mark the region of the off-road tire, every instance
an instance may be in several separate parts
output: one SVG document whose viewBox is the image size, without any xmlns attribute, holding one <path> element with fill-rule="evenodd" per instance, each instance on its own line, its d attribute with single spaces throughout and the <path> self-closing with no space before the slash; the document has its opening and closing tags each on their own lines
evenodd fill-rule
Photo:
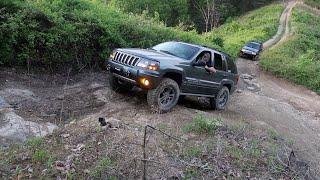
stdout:
<svg viewBox="0 0 320 180">
<path fill-rule="evenodd" d="M 168 78 L 164 78 L 155 89 L 148 90 L 147 97 L 147 101 L 152 110 L 158 113 L 165 113 L 171 110 L 177 103 L 179 99 L 180 91 L 179 85 L 178 85 L 176 81 L 173 80 Z M 169 101 L 169 104 L 165 105 L 161 105 L 160 100 L 160 96 L 163 95 L 164 91 L 168 89 L 170 89 L 171 92 L 172 90 L 174 94 L 172 100 Z"/>
<path fill-rule="evenodd" d="M 133 85 L 126 83 L 120 83 L 120 80 L 116 77 L 114 75 L 110 74 L 109 77 L 109 84 L 112 90 L 113 90 L 117 92 L 123 92 L 131 90 L 133 87 Z"/>
<path fill-rule="evenodd" d="M 258 61 L 259 60 L 259 56 L 257 55 L 255 56 L 253 56 L 252 60 L 254 61 Z"/>
<path fill-rule="evenodd" d="M 210 98 L 210 101 L 211 109 L 216 110 L 224 110 L 228 102 L 230 94 L 229 89 L 227 87 L 223 86 L 220 90 L 215 98 Z M 222 96 L 225 96 L 222 98 L 226 98 L 222 104 L 221 101 Z"/>
</svg>

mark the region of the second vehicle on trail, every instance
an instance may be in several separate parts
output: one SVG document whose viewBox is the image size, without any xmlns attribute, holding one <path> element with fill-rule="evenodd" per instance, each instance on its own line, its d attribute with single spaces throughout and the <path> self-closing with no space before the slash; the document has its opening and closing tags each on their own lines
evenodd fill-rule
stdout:
<svg viewBox="0 0 320 180">
<path fill-rule="evenodd" d="M 165 42 L 148 49 L 135 49 L 131 48 L 114 50 L 107 62 L 107 68 L 110 72 L 110 85 L 113 90 L 125 90 L 130 89 L 135 85 L 147 91 L 147 100 L 149 105 L 160 113 L 167 112 L 173 108 L 177 103 L 179 99 L 185 96 L 197 96 L 210 98 L 210 104 L 212 109 L 221 110 L 225 108 L 230 96 L 235 90 L 239 77 L 237 73 L 237 68 L 231 57 L 226 54 L 210 48 L 202 46 L 180 42 Z"/>
<path fill-rule="evenodd" d="M 240 50 L 239 55 L 241 57 L 248 57 L 253 59 L 251 60 L 258 60 L 260 52 L 263 50 L 263 43 L 258 41 L 252 41 L 247 44 Z"/>
</svg>

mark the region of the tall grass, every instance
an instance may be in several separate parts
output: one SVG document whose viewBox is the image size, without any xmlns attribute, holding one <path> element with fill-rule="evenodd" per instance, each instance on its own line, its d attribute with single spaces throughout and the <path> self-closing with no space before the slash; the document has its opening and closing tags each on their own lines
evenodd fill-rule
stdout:
<svg viewBox="0 0 320 180">
<path fill-rule="evenodd" d="M 261 57 L 261 64 L 262 68 L 273 73 L 291 80 L 296 83 L 303 85 L 319 93 L 320 93 L 320 55 L 319 51 L 320 47 L 320 18 L 302 10 L 303 9 L 295 9 L 293 13 L 291 25 L 294 32 L 293 36 L 292 36 L 284 42 L 276 47 L 269 50 L 263 53 Z"/>
<path fill-rule="evenodd" d="M 320 0 L 305 0 L 305 3 L 318 9 L 320 9 Z"/>
<path fill-rule="evenodd" d="M 247 14 L 238 19 L 229 21 L 228 23 L 224 25 L 219 28 L 214 30 L 206 35 L 211 41 L 213 41 L 218 38 L 222 38 L 224 43 L 223 49 L 235 57 L 239 51 L 242 46 L 249 41 L 254 40 L 266 41 L 272 37 L 276 33 L 279 23 L 279 18 L 284 8 L 281 4 L 273 4 L 268 6 L 258 9 Z"/>
</svg>

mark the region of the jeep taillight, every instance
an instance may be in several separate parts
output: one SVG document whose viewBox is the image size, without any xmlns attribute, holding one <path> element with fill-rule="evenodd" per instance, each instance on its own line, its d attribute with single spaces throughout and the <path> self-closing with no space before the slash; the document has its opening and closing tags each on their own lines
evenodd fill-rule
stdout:
<svg viewBox="0 0 320 180">
<path fill-rule="evenodd" d="M 239 75 L 236 75 L 236 84 L 238 84 L 240 77 Z"/>
</svg>

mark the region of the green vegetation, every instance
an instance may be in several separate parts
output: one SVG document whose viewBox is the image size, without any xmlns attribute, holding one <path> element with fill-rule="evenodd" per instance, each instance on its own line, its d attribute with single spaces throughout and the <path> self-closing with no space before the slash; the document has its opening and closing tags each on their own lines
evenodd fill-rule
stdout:
<svg viewBox="0 0 320 180">
<path fill-rule="evenodd" d="M 190 131 L 198 133 L 198 136 L 188 139 L 187 145 L 185 145 L 183 158 L 187 163 L 191 160 L 197 162 L 201 162 L 206 165 L 206 169 L 213 169 L 215 174 L 219 174 L 228 179 L 236 176 L 241 177 L 245 174 L 250 174 L 251 177 L 261 177 L 266 175 L 269 177 L 280 178 L 284 178 L 288 175 L 295 178 L 299 178 L 300 175 L 295 173 L 294 171 L 287 170 L 277 156 L 281 150 L 284 142 L 285 146 L 289 146 L 289 144 L 278 138 L 275 131 L 260 131 L 253 127 L 240 125 L 237 126 L 227 127 L 222 124 L 220 120 L 206 118 L 205 116 L 200 114 L 194 118 L 192 122 L 185 125 L 183 131 Z M 185 175 L 192 179 L 197 179 L 201 177 L 205 177 L 209 174 L 202 172 L 200 167 L 196 169 L 192 167 L 184 170 Z M 219 162 L 220 166 L 224 167 L 226 165 L 233 171 L 238 173 L 238 175 L 232 174 L 234 175 L 226 174 L 216 168 L 213 168 L 217 166 L 216 162 Z M 266 137 L 263 140 L 258 137 Z M 281 159 L 285 157 L 280 157 Z"/>
<path fill-rule="evenodd" d="M 201 44 L 225 50 L 234 56 L 242 45 L 246 42 L 253 39 L 265 40 L 272 36 L 276 31 L 279 15 L 283 8 L 279 5 L 271 5 L 252 12 L 237 20 L 232 20 L 220 28 L 204 35 L 198 34 L 195 30 L 189 31 L 182 31 L 186 28 L 172 27 L 166 27 L 164 23 L 156 16 L 152 18 L 145 14 L 139 15 L 127 14 L 118 9 L 115 3 L 111 3 L 105 4 L 99 1 L 89 0 L 67 0 L 63 1 L 59 0 L 52 1 L 48 0 L 40 0 L 38 1 L 26 0 L 27 1 L 17 0 L 12 1 L 6 0 L 0 3 L 1 14 L 0 19 L 0 46 L 1 50 L 0 55 L 0 65 L 13 66 L 34 67 L 38 69 L 40 67 L 54 71 L 65 71 L 71 67 L 75 69 L 92 68 L 102 64 L 114 48 L 123 47 L 137 47 L 144 48 L 152 46 L 161 42 L 172 40 L 179 40 L 192 43 Z"/>
<path fill-rule="evenodd" d="M 205 19 L 204 21 L 203 13 L 208 13 L 214 15 L 209 18 L 208 25 L 210 31 L 212 27 L 213 28 L 218 27 L 226 22 L 226 20 L 243 14 L 248 11 L 250 11 L 270 3 L 275 0 L 211 0 L 210 1 L 204 0 L 161 0 L 163 1 L 155 0 L 110 0 L 109 4 L 110 2 L 120 7 L 124 11 L 129 13 L 140 14 L 144 14 L 150 17 L 154 17 L 163 21 L 166 25 L 171 26 L 177 26 L 182 27 L 185 29 L 191 29 L 195 28 L 199 32 L 205 32 L 206 26 Z M 200 11 L 201 8 L 207 11 Z"/>
<path fill-rule="evenodd" d="M 216 42 L 215 39 L 219 38 L 223 38 L 223 45 L 224 43 L 223 49 L 230 54 L 235 57 L 238 53 L 242 46 L 249 41 L 254 40 L 266 41 L 274 35 L 277 31 L 278 26 L 279 22 L 279 18 L 283 10 L 282 6 L 278 4 L 273 4 L 257 10 L 253 11 L 242 17 L 236 20 L 233 20 L 207 34 L 206 35 L 210 41 Z"/>
<path fill-rule="evenodd" d="M 91 176 L 95 177 L 93 178 L 98 178 L 102 179 L 101 178 L 105 177 L 105 173 L 108 169 L 108 167 L 109 169 L 111 165 L 112 167 L 112 161 L 107 156 L 106 158 L 102 158 L 94 168 L 92 171 Z M 109 176 L 108 180 L 110 178 Z"/>
<path fill-rule="evenodd" d="M 161 42 L 171 40 L 179 40 L 189 42 L 214 46 L 214 44 L 207 43 L 204 38 L 199 35 L 194 31 L 190 32 L 185 32 L 175 28 L 169 28 L 157 20 L 142 16 L 125 14 L 113 6 L 100 3 L 96 1 L 86 0 L 72 0 L 56 1 L 44 0 L 34 1 L 30 0 L 24 1 L 17 1 L 7 1 L 1 3 L 0 40 L 1 38 L 0 46 L 1 50 L 0 55 L 0 64 L 11 66 L 20 65 L 24 66 L 31 65 L 35 65 L 54 70 L 58 69 L 62 70 L 72 66 L 78 69 L 92 67 L 102 63 L 114 48 L 119 47 L 137 47 L 146 48 Z"/>
<path fill-rule="evenodd" d="M 318 9 L 320 9 L 320 0 L 305 0 L 305 3 Z"/>
<path fill-rule="evenodd" d="M 37 150 L 37 152 L 36 150 L 32 156 L 32 160 L 35 162 L 40 162 L 42 163 L 48 160 L 49 159 L 49 155 L 47 151 L 43 150 Z"/>
<path fill-rule="evenodd" d="M 313 90 L 318 93 L 320 93 L 320 55 L 319 51 L 320 47 L 320 18 L 311 14 L 298 9 L 295 9 L 293 12 L 292 20 L 291 24 L 294 35 L 290 37 L 284 42 L 276 47 L 264 52 L 261 56 L 261 66 L 263 69 L 271 72 L 282 77 L 284 77 L 294 82 L 305 86 Z"/>
<path fill-rule="evenodd" d="M 40 137 L 36 137 L 28 139 L 27 144 L 29 147 L 29 148 L 33 149 L 37 149 L 39 147 L 43 144 L 43 139 Z"/>
<path fill-rule="evenodd" d="M 202 114 L 198 114 L 191 123 L 185 125 L 183 129 L 184 131 L 189 132 L 195 132 L 199 134 L 205 133 L 209 134 L 213 134 L 217 128 L 221 127 L 222 125 L 222 121 L 219 119 L 207 118 Z"/>
<path fill-rule="evenodd" d="M 193 146 L 188 148 L 187 147 L 185 154 L 187 157 L 192 158 L 197 157 L 197 158 L 201 157 L 202 151 L 201 147 L 197 146 Z"/>
<path fill-rule="evenodd" d="M 252 179 L 264 177 L 274 179 L 299 179 L 305 175 L 304 170 L 298 172 L 293 169 L 286 167 L 282 164 L 288 164 L 288 158 L 290 151 L 283 151 L 283 148 L 292 147 L 281 138 L 275 138 L 275 132 L 271 134 L 267 131 L 241 124 L 236 127 L 229 127 L 222 124 L 220 120 L 207 118 L 203 115 L 199 115 L 188 123 L 184 121 L 178 121 L 177 125 L 171 125 L 169 133 L 174 137 L 185 136 L 184 140 L 177 141 L 157 133 L 148 132 L 148 139 L 146 149 L 147 178 L 152 177 L 158 179 L 172 176 L 171 171 L 182 173 L 188 179 L 210 179 L 214 177 L 221 179 L 245 178 Z M 20 177 L 31 177 L 35 179 L 50 179 L 58 177 L 65 179 L 142 179 L 143 165 L 143 152 L 141 144 L 143 140 L 143 130 L 139 131 L 134 128 L 122 128 L 112 131 L 96 131 L 91 128 L 85 128 L 80 124 L 73 127 L 62 128 L 46 138 L 34 138 L 23 144 L 10 146 L 9 149 L 0 151 L 0 174 L 3 179 L 16 179 Z M 190 126 L 196 134 L 181 132 L 181 125 Z M 72 151 L 80 143 L 86 144 L 84 148 L 76 152 Z M 60 137 L 66 131 L 71 135 L 67 138 Z M 297 163 L 289 167 L 301 168 Z M 80 136 L 79 132 L 87 137 Z"/>
</svg>

